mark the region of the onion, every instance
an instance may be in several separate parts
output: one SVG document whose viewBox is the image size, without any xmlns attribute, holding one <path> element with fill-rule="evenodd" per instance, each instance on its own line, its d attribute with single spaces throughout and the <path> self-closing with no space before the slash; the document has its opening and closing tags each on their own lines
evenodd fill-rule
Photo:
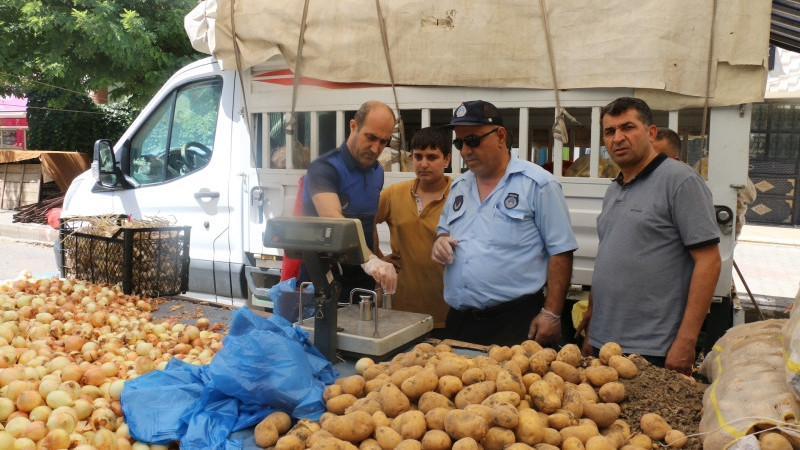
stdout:
<svg viewBox="0 0 800 450">
<path fill-rule="evenodd" d="M 22 436 L 30 439 L 35 442 L 43 438 L 47 435 L 47 429 L 44 422 L 39 421 L 31 421 L 26 427 L 23 431 Z M 47 448 L 58 448 L 49 446 Z"/>
<path fill-rule="evenodd" d="M 0 449 L 5 450 L 14 450 L 14 443 L 15 439 L 13 435 L 12 435 L 6 431 L 0 431 Z"/>
<path fill-rule="evenodd" d="M 64 347 L 67 352 L 77 351 L 81 349 L 86 342 L 86 341 L 83 337 L 75 335 L 70 335 L 72 336 L 67 336 L 64 340 Z"/>
<path fill-rule="evenodd" d="M 26 417 L 18 416 L 8 421 L 5 427 L 6 431 L 16 438 L 19 438 L 22 434 L 27 426 L 31 421 Z"/>
<path fill-rule="evenodd" d="M 43 404 L 43 400 L 41 394 L 36 390 L 25 390 L 20 393 L 16 401 L 16 406 L 19 411 L 28 412 L 32 411 L 35 408 Z"/>
<path fill-rule="evenodd" d="M 200 318 L 196 320 L 196 325 L 199 330 L 206 330 L 210 326 L 210 322 L 209 319 L 205 318 Z"/>
<path fill-rule="evenodd" d="M 100 386 L 106 380 L 106 376 L 102 369 L 98 367 L 91 367 L 84 372 L 83 382 L 86 384 L 96 386 Z"/>
<path fill-rule="evenodd" d="M 119 400 L 121 393 L 123 390 L 125 381 L 120 379 L 112 381 L 109 387 L 109 396 L 111 400 Z"/>
<path fill-rule="evenodd" d="M 46 402 L 48 406 L 54 409 L 64 406 L 72 406 L 75 400 L 70 392 L 63 390 L 59 389 L 49 393 L 46 398 Z"/>
<path fill-rule="evenodd" d="M 60 428 L 56 428 L 50 430 L 44 438 L 41 448 L 56 449 L 69 448 L 71 441 L 70 432 Z"/>
<path fill-rule="evenodd" d="M 32 410 L 29 414 L 29 419 L 33 421 L 39 421 L 46 422 L 53 409 L 46 405 L 40 405 Z"/>
<path fill-rule="evenodd" d="M 88 400 L 83 398 L 80 398 L 75 401 L 73 408 L 76 414 L 79 421 L 85 420 L 89 418 L 91 414 L 94 409 L 94 405 Z"/>
<path fill-rule="evenodd" d="M 11 381 L 18 380 L 22 379 L 24 372 L 16 367 L 11 367 L 0 370 L 0 386 L 7 386 Z"/>
<path fill-rule="evenodd" d="M 6 421 L 9 415 L 15 411 L 15 405 L 13 401 L 5 397 L 0 397 L 0 421 Z"/>
<path fill-rule="evenodd" d="M 23 437 L 19 437 L 15 440 L 14 447 L 15 450 L 36 450 L 36 443 L 28 438 Z"/>
<path fill-rule="evenodd" d="M 63 410 L 54 410 L 49 417 L 46 425 L 48 430 L 61 429 L 67 432 L 67 434 L 71 433 L 75 429 L 76 421 L 74 416 Z"/>
</svg>

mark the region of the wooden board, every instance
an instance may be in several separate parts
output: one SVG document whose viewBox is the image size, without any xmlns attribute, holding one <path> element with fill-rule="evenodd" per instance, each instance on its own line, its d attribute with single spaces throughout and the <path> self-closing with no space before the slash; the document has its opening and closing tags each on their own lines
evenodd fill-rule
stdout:
<svg viewBox="0 0 800 450">
<path fill-rule="evenodd" d="M 42 171 L 42 164 L 38 163 L 34 163 L 0 164 L 0 209 L 9 210 L 32 204 L 38 203 L 40 198 Z"/>
</svg>

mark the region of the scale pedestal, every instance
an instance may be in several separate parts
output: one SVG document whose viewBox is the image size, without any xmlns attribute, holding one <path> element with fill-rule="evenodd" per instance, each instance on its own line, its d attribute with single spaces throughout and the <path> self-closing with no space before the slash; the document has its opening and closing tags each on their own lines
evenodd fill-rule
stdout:
<svg viewBox="0 0 800 450">
<path fill-rule="evenodd" d="M 359 320 L 359 305 L 350 305 L 338 309 L 338 329 L 336 346 L 338 350 L 360 356 L 367 356 L 380 357 L 421 337 L 433 329 L 433 318 L 429 315 L 381 308 L 377 308 L 373 310 L 378 317 L 378 337 L 373 336 L 375 323 L 371 320 Z M 315 319 L 309 318 L 300 322 L 300 327 L 313 337 Z"/>
<path fill-rule="evenodd" d="M 433 329 L 433 319 L 430 315 L 377 308 L 374 291 L 372 305 L 373 317 L 377 317 L 377 333 L 375 319 L 362 321 L 359 305 L 349 305 L 338 309 L 338 300 L 341 286 L 333 277 L 331 269 L 339 264 L 363 264 L 370 254 L 365 242 L 361 224 L 359 219 L 307 217 L 279 217 L 268 220 L 263 239 L 265 246 L 284 249 L 285 256 L 302 259 L 308 271 L 315 290 L 315 315 L 298 323 L 300 327 L 308 332 L 313 343 L 329 361 L 336 362 L 338 350 L 360 355 L 382 356 L 422 336 Z"/>
</svg>

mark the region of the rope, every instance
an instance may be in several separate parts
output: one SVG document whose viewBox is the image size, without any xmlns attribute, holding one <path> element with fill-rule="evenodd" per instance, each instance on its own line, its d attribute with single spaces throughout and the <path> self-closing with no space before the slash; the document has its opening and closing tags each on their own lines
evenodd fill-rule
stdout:
<svg viewBox="0 0 800 450">
<path fill-rule="evenodd" d="M 241 58 L 241 54 L 236 36 L 236 32 L 234 16 L 234 12 L 235 0 L 231 0 L 230 16 L 232 39 L 236 64 L 236 72 L 238 75 L 240 87 L 243 93 L 242 98 L 243 112 L 245 122 L 248 130 L 252 132 L 249 113 L 247 105 L 247 96 L 243 94 L 246 92 L 243 81 L 243 77 L 241 72 L 242 68 Z M 250 139 L 250 151 L 252 161 L 257 161 L 255 139 Z"/>
<path fill-rule="evenodd" d="M 567 144 L 569 139 L 565 121 L 565 117 L 575 123 L 579 123 L 576 119 L 567 112 L 560 104 L 559 90 L 558 88 L 555 63 L 549 27 L 549 23 L 546 11 L 545 0 L 540 0 L 539 2 L 549 57 L 556 107 L 556 116 L 552 130 L 554 138 L 559 140 L 563 144 Z"/>
<path fill-rule="evenodd" d="M 717 0 L 712 0 L 712 8 L 710 32 L 708 51 L 708 57 L 706 83 L 706 89 L 703 112 L 701 131 L 701 150 L 707 154 L 708 150 L 706 147 L 706 135 L 710 96 L 710 88 L 713 60 L 713 43 L 717 4 Z M 703 158 L 701 158 L 699 167 L 702 173 Z M 706 165 L 708 164 L 706 160 Z"/>
<path fill-rule="evenodd" d="M 401 171 L 406 171 L 405 160 L 402 155 L 405 147 L 405 137 L 403 121 L 401 116 L 398 98 L 393 74 L 393 70 L 390 55 L 385 21 L 383 17 L 380 4 L 380 0 L 375 0 L 378 22 L 381 34 L 384 51 L 395 103 L 395 107 L 397 114 L 396 129 L 398 129 L 400 138 L 398 150 L 400 156 L 399 160 Z"/>
<path fill-rule="evenodd" d="M 295 113 L 296 109 L 297 93 L 299 84 L 302 62 L 302 53 L 304 41 L 304 36 L 306 28 L 308 11 L 310 0 L 305 0 L 298 41 L 296 61 L 293 79 L 293 83 L 292 102 L 290 115 L 285 127 L 286 134 L 292 136 L 292 143 L 287 142 L 286 147 L 288 151 L 291 144 L 291 155 L 300 150 L 299 142 L 295 135 L 296 127 L 296 120 Z M 287 157 L 287 167 L 289 167 L 289 161 Z"/>
</svg>

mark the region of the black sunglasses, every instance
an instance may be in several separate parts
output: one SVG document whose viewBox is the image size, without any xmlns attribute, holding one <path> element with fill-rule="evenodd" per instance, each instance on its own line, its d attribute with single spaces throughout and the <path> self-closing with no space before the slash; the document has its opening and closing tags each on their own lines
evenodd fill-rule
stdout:
<svg viewBox="0 0 800 450">
<path fill-rule="evenodd" d="M 483 138 L 497 131 L 500 128 L 498 127 L 482 135 L 478 136 L 473 134 L 465 137 L 463 139 L 459 138 L 453 139 L 452 143 L 458 151 L 462 150 L 464 144 L 472 148 L 475 148 L 479 146 Z"/>
</svg>

